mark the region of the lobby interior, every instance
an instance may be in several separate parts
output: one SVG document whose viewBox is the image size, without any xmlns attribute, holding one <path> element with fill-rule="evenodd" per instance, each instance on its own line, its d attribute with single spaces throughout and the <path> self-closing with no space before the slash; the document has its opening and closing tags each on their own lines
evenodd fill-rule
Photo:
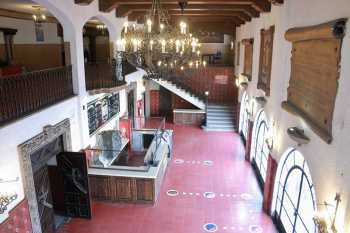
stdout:
<svg viewBox="0 0 350 233">
<path fill-rule="evenodd" d="M 347 107 L 350 87 L 350 38 L 347 28 L 347 19 L 350 15 L 350 2 L 346 0 L 219 0 L 59 0 L 0 0 L 0 233 L 102 233 L 117 232 L 130 233 L 227 232 L 240 233 L 350 233 L 350 162 L 349 153 L 350 113 Z"/>
</svg>

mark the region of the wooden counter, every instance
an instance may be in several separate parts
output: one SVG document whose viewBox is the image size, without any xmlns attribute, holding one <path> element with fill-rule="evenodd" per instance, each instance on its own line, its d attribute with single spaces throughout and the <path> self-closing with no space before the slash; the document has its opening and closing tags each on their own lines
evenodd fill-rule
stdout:
<svg viewBox="0 0 350 233">
<path fill-rule="evenodd" d="M 99 168 L 89 168 L 89 179 L 91 196 L 94 200 L 115 202 L 132 203 L 153 204 L 156 202 L 167 167 L 169 158 L 168 159 L 169 147 L 164 143 L 157 151 L 157 159 L 158 163 L 157 166 L 141 167 L 130 167 L 130 169 L 124 167 L 120 169 L 106 168 L 103 169 Z M 153 148 L 156 141 L 153 141 L 149 150 Z"/>
<path fill-rule="evenodd" d="M 181 125 L 187 125 L 200 126 L 205 118 L 205 112 L 204 110 L 196 109 L 174 109 L 173 114 L 174 124 Z"/>
</svg>

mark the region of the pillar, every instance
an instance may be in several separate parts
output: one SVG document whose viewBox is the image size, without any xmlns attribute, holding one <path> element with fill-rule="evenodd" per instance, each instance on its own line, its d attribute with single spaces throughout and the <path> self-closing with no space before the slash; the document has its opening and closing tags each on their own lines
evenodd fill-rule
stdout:
<svg viewBox="0 0 350 233">
<path fill-rule="evenodd" d="M 277 169 L 277 163 L 276 161 L 270 154 L 268 159 L 267 172 L 266 177 L 266 181 L 264 187 L 263 207 L 264 212 L 270 215 L 271 211 L 271 205 L 273 200 L 273 196 L 275 180 Z"/>
<path fill-rule="evenodd" d="M 251 150 L 253 137 L 253 127 L 254 123 L 250 120 L 248 120 L 248 132 L 246 140 L 245 151 L 245 157 L 246 161 L 250 161 Z"/>
</svg>

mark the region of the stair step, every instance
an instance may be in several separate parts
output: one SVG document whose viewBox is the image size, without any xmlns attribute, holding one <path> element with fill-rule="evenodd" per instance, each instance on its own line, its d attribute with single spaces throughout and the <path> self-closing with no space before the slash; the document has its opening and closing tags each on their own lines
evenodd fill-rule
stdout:
<svg viewBox="0 0 350 233">
<path fill-rule="evenodd" d="M 232 113 L 228 112 L 229 113 L 225 112 L 219 112 L 221 113 L 217 112 L 207 112 L 207 116 L 210 117 L 232 117 L 232 119 L 234 115 Z"/>
<path fill-rule="evenodd" d="M 233 106 L 225 105 L 213 105 L 209 104 L 208 107 L 208 109 L 233 109 Z"/>
<path fill-rule="evenodd" d="M 219 119 L 215 120 L 211 119 L 208 118 L 207 123 L 211 125 L 216 125 L 214 124 L 223 125 L 230 125 L 234 124 L 233 119 L 228 119 L 222 120 L 224 119 Z"/>
</svg>

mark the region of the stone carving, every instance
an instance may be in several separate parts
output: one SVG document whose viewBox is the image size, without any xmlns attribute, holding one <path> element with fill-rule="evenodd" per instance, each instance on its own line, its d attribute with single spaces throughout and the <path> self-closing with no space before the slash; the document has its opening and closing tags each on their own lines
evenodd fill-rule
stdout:
<svg viewBox="0 0 350 233">
<path fill-rule="evenodd" d="M 53 126 L 49 125 L 43 128 L 43 132 L 34 137 L 20 145 L 18 147 L 22 169 L 23 179 L 24 188 L 25 194 L 28 200 L 29 209 L 31 220 L 33 233 L 42 233 L 40 218 L 38 207 L 38 198 L 36 195 L 33 176 L 31 158 L 31 154 L 43 147 L 57 138 L 61 136 L 63 137 L 63 142 L 65 151 L 71 151 L 71 141 L 70 120 L 66 119 L 61 122 Z"/>
</svg>

